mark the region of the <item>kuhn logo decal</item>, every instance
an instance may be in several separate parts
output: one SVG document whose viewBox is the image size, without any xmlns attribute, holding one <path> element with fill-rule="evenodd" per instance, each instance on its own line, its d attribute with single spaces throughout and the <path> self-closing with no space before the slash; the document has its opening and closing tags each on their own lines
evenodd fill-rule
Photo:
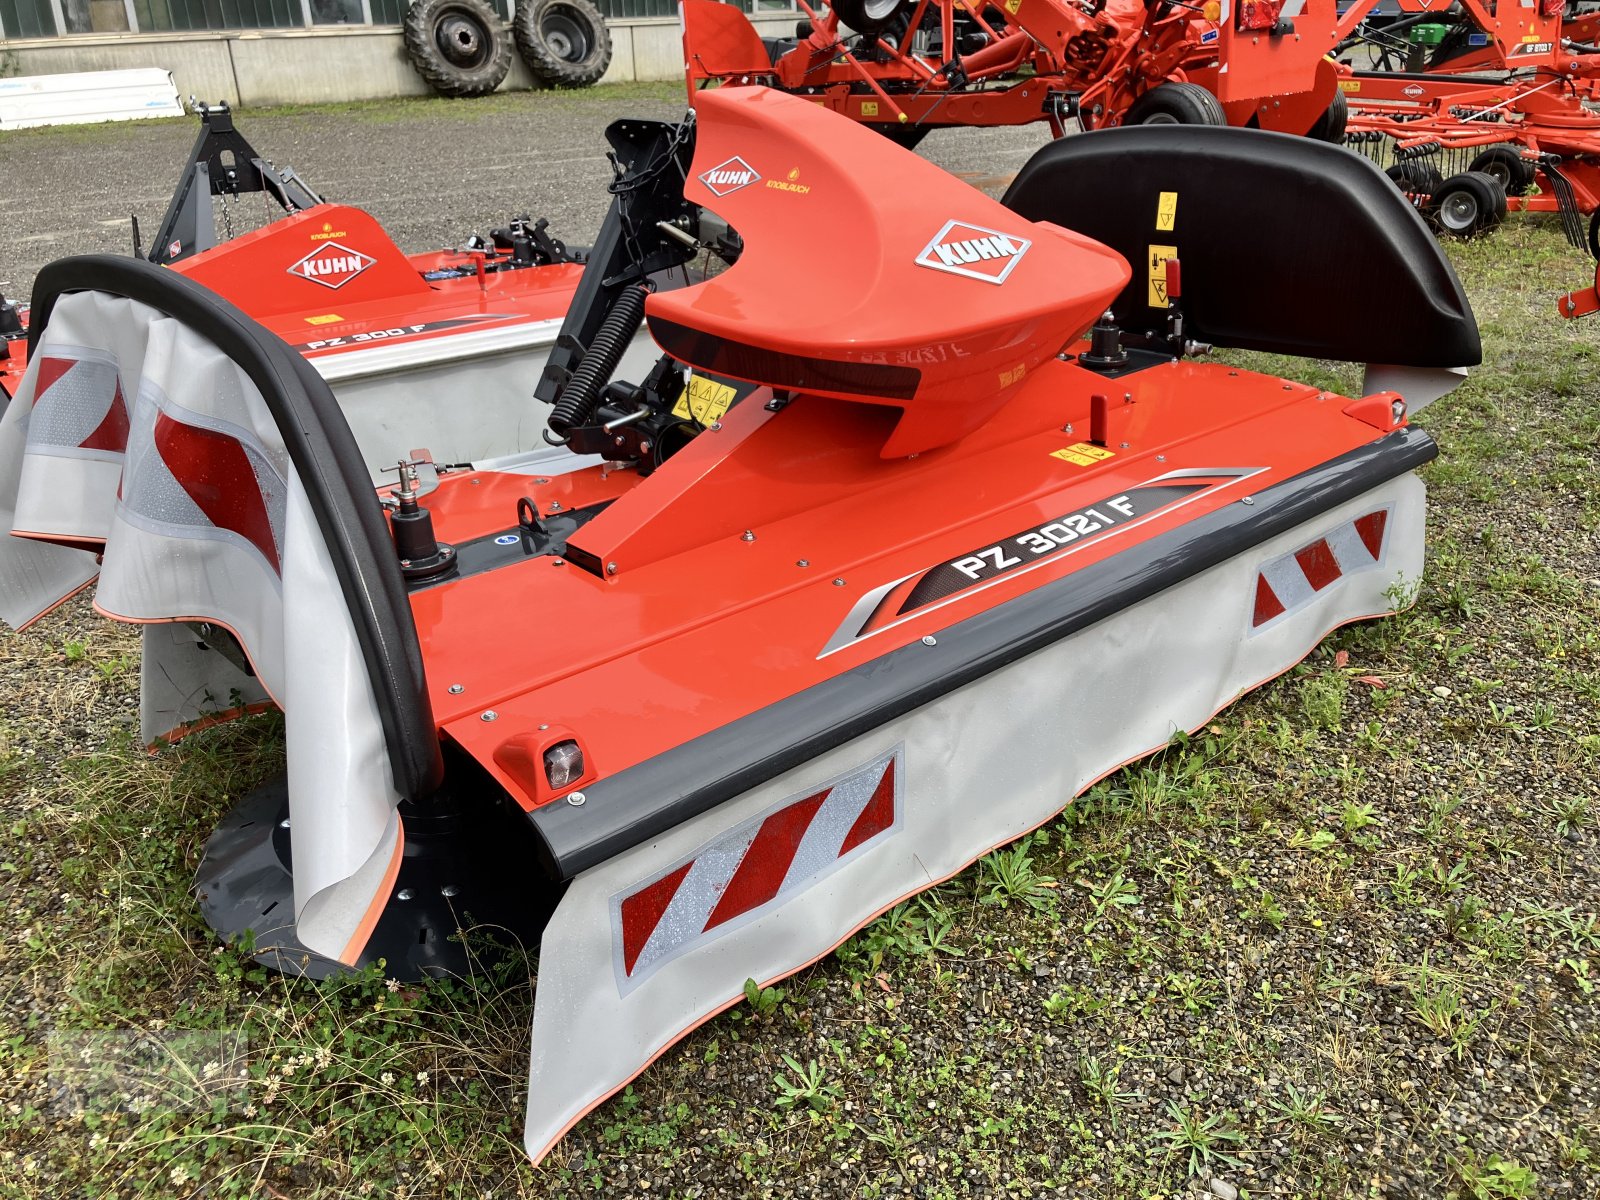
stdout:
<svg viewBox="0 0 1600 1200">
<path fill-rule="evenodd" d="M 723 197 L 760 180 L 761 176 L 739 156 L 735 156 L 702 173 L 698 178 L 716 197 Z"/>
<path fill-rule="evenodd" d="M 1424 94 L 1424 88 L 1416 84 L 1412 84 L 1402 89 L 1402 93 L 1409 97 L 1416 97 Z"/>
<path fill-rule="evenodd" d="M 959 221 L 952 220 L 947 223 L 915 259 L 916 263 L 929 268 L 998 284 L 1003 283 L 1031 246 L 1030 240 Z"/>
<path fill-rule="evenodd" d="M 339 289 L 376 263 L 375 259 L 361 252 L 337 242 L 328 242 L 303 258 L 287 269 L 289 273 L 332 289 Z"/>
</svg>

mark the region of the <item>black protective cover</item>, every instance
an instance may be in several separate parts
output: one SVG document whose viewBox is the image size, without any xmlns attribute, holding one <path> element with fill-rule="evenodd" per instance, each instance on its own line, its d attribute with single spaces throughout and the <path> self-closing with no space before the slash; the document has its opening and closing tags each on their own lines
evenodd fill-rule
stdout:
<svg viewBox="0 0 1600 1200">
<path fill-rule="evenodd" d="M 1133 268 L 1133 280 L 1113 304 L 1120 325 L 1131 332 L 1164 331 L 1168 310 L 1148 304 L 1151 246 L 1176 247 L 1181 266 L 1185 336 L 1214 344 L 1313 358 L 1434 368 L 1470 366 L 1482 361 L 1479 334 L 1467 298 L 1437 242 L 1414 208 L 1370 161 L 1340 147 L 1303 137 L 1234 128 L 1152 125 L 1100 131 L 1048 143 L 1023 167 L 1002 201 L 1024 218 L 1054 223 L 1094 238 L 1123 254 Z M 1177 194 L 1171 230 L 1157 227 L 1162 192 Z"/>
<path fill-rule="evenodd" d="M 406 799 L 421 800 L 438 788 L 443 769 L 416 628 L 397 557 L 358 446 L 329 386 L 301 355 L 224 299 L 183 275 L 138 259 L 88 255 L 57 260 L 38 273 L 32 297 L 29 334 L 30 357 L 60 296 L 90 290 L 129 299 L 169 315 L 207 339 L 243 369 L 256 386 L 278 426 L 328 548 L 371 680 L 397 789 Z"/>
</svg>

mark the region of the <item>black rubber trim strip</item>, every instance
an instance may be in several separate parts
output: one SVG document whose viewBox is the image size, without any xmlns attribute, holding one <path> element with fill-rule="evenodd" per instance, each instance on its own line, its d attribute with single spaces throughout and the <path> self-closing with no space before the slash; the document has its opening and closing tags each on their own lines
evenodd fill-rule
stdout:
<svg viewBox="0 0 1600 1200">
<path fill-rule="evenodd" d="M 392 541 L 355 439 L 327 383 L 303 357 L 221 297 L 182 275 L 137 259 L 85 254 L 56 261 L 39 272 L 33 292 L 29 336 L 30 358 L 60 296 L 74 292 L 100 292 L 145 304 L 176 319 L 215 345 L 250 376 L 275 420 L 329 550 L 373 688 L 397 791 L 407 799 L 419 800 L 434 792 L 442 779 L 442 761 L 416 628 Z"/>
<path fill-rule="evenodd" d="M 712 335 L 669 320 L 646 315 L 650 331 L 663 350 L 693 367 L 768 386 L 869 396 L 895 400 L 911 400 L 921 380 L 921 370 L 911 367 L 842 361 L 785 353 Z"/>
<path fill-rule="evenodd" d="M 1252 505 L 1234 503 L 939 632 L 936 653 L 914 642 L 585 788 L 586 804 L 549 803 L 528 814 L 539 836 L 542 867 L 567 879 L 699 815 L 812 758 L 1175 585 L 1437 457 L 1437 444 L 1422 430 L 1403 429 L 1254 495 Z"/>
</svg>

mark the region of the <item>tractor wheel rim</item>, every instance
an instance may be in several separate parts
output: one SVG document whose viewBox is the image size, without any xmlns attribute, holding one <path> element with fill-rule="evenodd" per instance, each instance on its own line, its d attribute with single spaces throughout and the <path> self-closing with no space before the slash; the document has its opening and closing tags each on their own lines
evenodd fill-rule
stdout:
<svg viewBox="0 0 1600 1200">
<path fill-rule="evenodd" d="M 1479 206 L 1475 198 L 1468 193 L 1459 191 L 1453 193 L 1445 199 L 1441 206 L 1441 221 L 1450 231 L 1461 232 L 1471 229 L 1478 219 Z"/>
<path fill-rule="evenodd" d="M 580 24 L 564 14 L 558 12 L 547 15 L 541 26 L 541 33 L 552 54 L 563 61 L 580 62 L 586 59 L 590 52 L 590 40 L 585 30 Z"/>
<path fill-rule="evenodd" d="M 462 16 L 449 16 L 437 26 L 435 41 L 441 53 L 452 65 L 465 68 L 474 68 L 481 65 L 487 59 L 487 42 L 478 23 Z"/>
<path fill-rule="evenodd" d="M 1484 173 L 1497 181 L 1503 186 L 1509 186 L 1511 178 L 1509 166 L 1502 160 L 1495 160 L 1483 168 Z"/>
<path fill-rule="evenodd" d="M 1167 113 L 1156 113 L 1144 119 L 1140 124 L 1149 125 L 1162 125 L 1171 124 L 1175 125 L 1183 123 L 1176 117 Z"/>
</svg>

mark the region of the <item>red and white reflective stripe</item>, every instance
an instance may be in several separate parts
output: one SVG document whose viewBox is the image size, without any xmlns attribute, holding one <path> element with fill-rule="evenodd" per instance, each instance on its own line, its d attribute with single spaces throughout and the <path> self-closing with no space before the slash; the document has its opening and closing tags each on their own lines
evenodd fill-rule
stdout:
<svg viewBox="0 0 1600 1200">
<path fill-rule="evenodd" d="M 1378 566 L 1383 561 L 1389 511 L 1387 507 L 1344 523 L 1309 544 L 1265 563 L 1258 572 L 1251 631 L 1258 630 L 1311 602 L 1322 591 L 1344 577 Z"/>
<path fill-rule="evenodd" d="M 619 989 L 625 993 L 671 959 L 728 931 L 766 906 L 804 890 L 899 822 L 903 751 L 898 749 L 841 777 L 819 791 L 788 800 L 708 842 L 689 859 L 647 883 L 612 898 Z"/>
<path fill-rule="evenodd" d="M 65 450 L 87 451 L 89 457 L 112 458 L 125 452 L 130 419 L 116 362 L 103 355 L 73 357 L 57 353 L 39 357 L 38 361 L 28 439 L 29 451 L 50 453 Z"/>
</svg>

